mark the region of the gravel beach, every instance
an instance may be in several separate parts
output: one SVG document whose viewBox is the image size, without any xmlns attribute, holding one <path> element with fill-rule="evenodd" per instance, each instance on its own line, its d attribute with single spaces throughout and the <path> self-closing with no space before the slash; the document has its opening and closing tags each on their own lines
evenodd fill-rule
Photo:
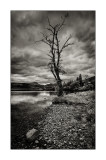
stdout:
<svg viewBox="0 0 106 160">
<path fill-rule="evenodd" d="M 11 148 L 14 149 L 95 149 L 95 95 L 94 91 L 89 91 L 85 92 L 82 92 L 72 93 L 64 96 L 65 99 L 72 102 L 72 104 L 53 104 L 51 105 L 47 108 L 38 114 L 38 112 L 33 112 L 29 114 L 29 108 L 28 104 L 23 104 L 23 106 L 27 106 L 22 108 L 21 109 L 21 111 L 20 117 L 14 120 L 12 118 L 12 132 L 14 135 L 12 133 L 11 137 L 12 137 L 12 141 Z M 38 131 L 38 135 L 35 139 L 34 141 L 30 142 L 27 141 L 25 136 L 28 130 L 32 129 L 30 128 L 36 128 Z M 33 110 L 34 105 L 34 103 L 31 107 L 30 105 L 30 112 L 32 107 Z M 20 112 L 20 108 L 19 107 L 17 112 Z M 12 112 L 14 108 L 14 106 L 13 105 L 12 108 Z"/>
</svg>

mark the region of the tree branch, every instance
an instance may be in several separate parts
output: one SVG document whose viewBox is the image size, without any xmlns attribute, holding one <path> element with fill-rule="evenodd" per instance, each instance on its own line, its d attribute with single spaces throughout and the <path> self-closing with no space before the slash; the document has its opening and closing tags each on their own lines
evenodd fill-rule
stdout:
<svg viewBox="0 0 106 160">
<path fill-rule="evenodd" d="M 57 67 L 59 65 L 60 57 L 59 45 L 59 41 L 57 36 L 57 32 L 55 35 L 55 36 L 57 44 L 57 53 L 58 57 L 57 62 Z"/>
<path fill-rule="evenodd" d="M 57 82 L 57 78 L 54 71 L 52 69 L 51 71 L 54 76 Z"/>
<path fill-rule="evenodd" d="M 51 55 L 47 54 L 47 55 L 53 59 L 53 57 Z"/>
<path fill-rule="evenodd" d="M 71 38 L 72 37 L 71 34 L 65 42 L 60 51 L 60 53 L 61 53 L 63 49 L 70 45 L 73 45 L 73 43 L 68 43 L 67 45 L 67 43 Z"/>
<path fill-rule="evenodd" d="M 50 69 L 56 80 L 57 82 L 57 78 L 55 73 L 54 68 L 52 65 L 54 64 L 50 63 L 48 64 Z"/>
<path fill-rule="evenodd" d="M 64 21 L 65 23 L 65 17 L 60 25 L 59 23 L 59 28 L 57 30 L 58 33 L 62 28 L 63 25 L 65 25 Z"/>
<path fill-rule="evenodd" d="M 69 46 L 69 45 L 73 45 L 75 43 L 68 43 L 68 44 L 63 47 L 65 48 Z"/>
<path fill-rule="evenodd" d="M 52 32 L 52 35 L 53 33 L 52 29 L 48 28 L 45 28 L 49 31 Z"/>
<path fill-rule="evenodd" d="M 42 42 L 43 42 L 50 46 L 51 49 L 51 44 L 46 41 L 43 39 Z"/>
<path fill-rule="evenodd" d="M 54 30 L 54 28 L 50 23 L 50 21 L 48 17 L 47 16 L 49 26 Z"/>
<path fill-rule="evenodd" d="M 54 43 L 55 32 L 55 28 L 54 30 L 53 37 L 51 50 L 53 57 L 54 69 L 56 67 L 55 64 L 55 56 Z"/>
<path fill-rule="evenodd" d="M 45 41 L 51 45 L 52 44 L 53 44 L 53 41 L 47 37 L 51 36 L 50 35 L 48 36 L 41 32 L 42 36 L 43 34 L 44 40 L 47 40 Z M 57 44 L 54 42 L 54 43 L 56 46 Z M 54 36 L 53 33 L 52 36 Z"/>
<path fill-rule="evenodd" d="M 36 41 L 33 42 L 35 43 L 42 42 L 43 39 Z"/>
</svg>

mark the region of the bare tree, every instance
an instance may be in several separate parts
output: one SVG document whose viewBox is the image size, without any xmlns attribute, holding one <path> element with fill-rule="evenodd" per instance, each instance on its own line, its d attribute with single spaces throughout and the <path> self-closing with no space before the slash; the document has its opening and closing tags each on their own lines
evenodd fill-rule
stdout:
<svg viewBox="0 0 106 160">
<path fill-rule="evenodd" d="M 63 75 L 65 72 L 62 68 L 61 63 L 62 59 L 61 58 L 61 54 L 65 48 L 73 44 L 74 43 L 69 43 L 69 41 L 71 38 L 71 33 L 69 36 L 61 47 L 60 46 L 60 41 L 58 36 L 65 23 L 65 18 L 66 17 L 62 18 L 62 22 L 57 24 L 53 26 L 50 22 L 50 21 L 48 17 L 48 28 L 45 29 L 50 33 L 49 35 L 42 33 L 43 37 L 43 39 L 39 40 L 46 44 L 50 47 L 50 51 L 48 55 L 50 58 L 50 63 L 49 61 L 48 65 L 56 81 L 57 85 L 57 90 L 58 96 L 62 96 L 63 94 L 63 90 L 62 81 L 60 77 L 61 72 Z M 38 40 L 37 42 L 39 42 Z"/>
</svg>

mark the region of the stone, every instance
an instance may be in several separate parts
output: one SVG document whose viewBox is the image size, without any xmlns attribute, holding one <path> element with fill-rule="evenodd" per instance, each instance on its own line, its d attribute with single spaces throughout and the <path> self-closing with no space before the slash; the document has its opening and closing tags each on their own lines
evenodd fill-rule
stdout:
<svg viewBox="0 0 106 160">
<path fill-rule="evenodd" d="M 80 127 L 79 130 L 80 131 L 81 131 Z"/>
<path fill-rule="evenodd" d="M 38 141 L 37 139 L 35 142 L 36 144 L 40 142 Z"/>
<path fill-rule="evenodd" d="M 39 139 L 40 141 L 42 138 L 42 136 L 40 136 Z"/>
<path fill-rule="evenodd" d="M 41 125 L 42 122 L 40 122 L 42 121 L 38 122 L 38 125 Z"/>
<path fill-rule="evenodd" d="M 26 134 L 26 137 L 28 141 L 32 141 L 35 140 L 35 139 L 38 135 L 38 130 L 33 128 L 34 129 L 29 130 Z"/>
</svg>

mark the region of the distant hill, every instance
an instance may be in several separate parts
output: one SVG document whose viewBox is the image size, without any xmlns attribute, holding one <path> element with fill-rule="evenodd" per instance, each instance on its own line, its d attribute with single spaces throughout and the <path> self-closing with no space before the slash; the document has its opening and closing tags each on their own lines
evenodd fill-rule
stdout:
<svg viewBox="0 0 106 160">
<path fill-rule="evenodd" d="M 44 86 L 44 90 L 50 91 L 54 91 L 55 89 L 56 84 L 49 84 L 51 83 L 47 84 Z"/>
<path fill-rule="evenodd" d="M 11 83 L 11 90 L 14 91 L 31 91 L 35 90 L 39 91 L 40 90 L 44 90 L 44 86 L 39 84 L 40 83 L 34 82 L 32 83 Z"/>
</svg>

